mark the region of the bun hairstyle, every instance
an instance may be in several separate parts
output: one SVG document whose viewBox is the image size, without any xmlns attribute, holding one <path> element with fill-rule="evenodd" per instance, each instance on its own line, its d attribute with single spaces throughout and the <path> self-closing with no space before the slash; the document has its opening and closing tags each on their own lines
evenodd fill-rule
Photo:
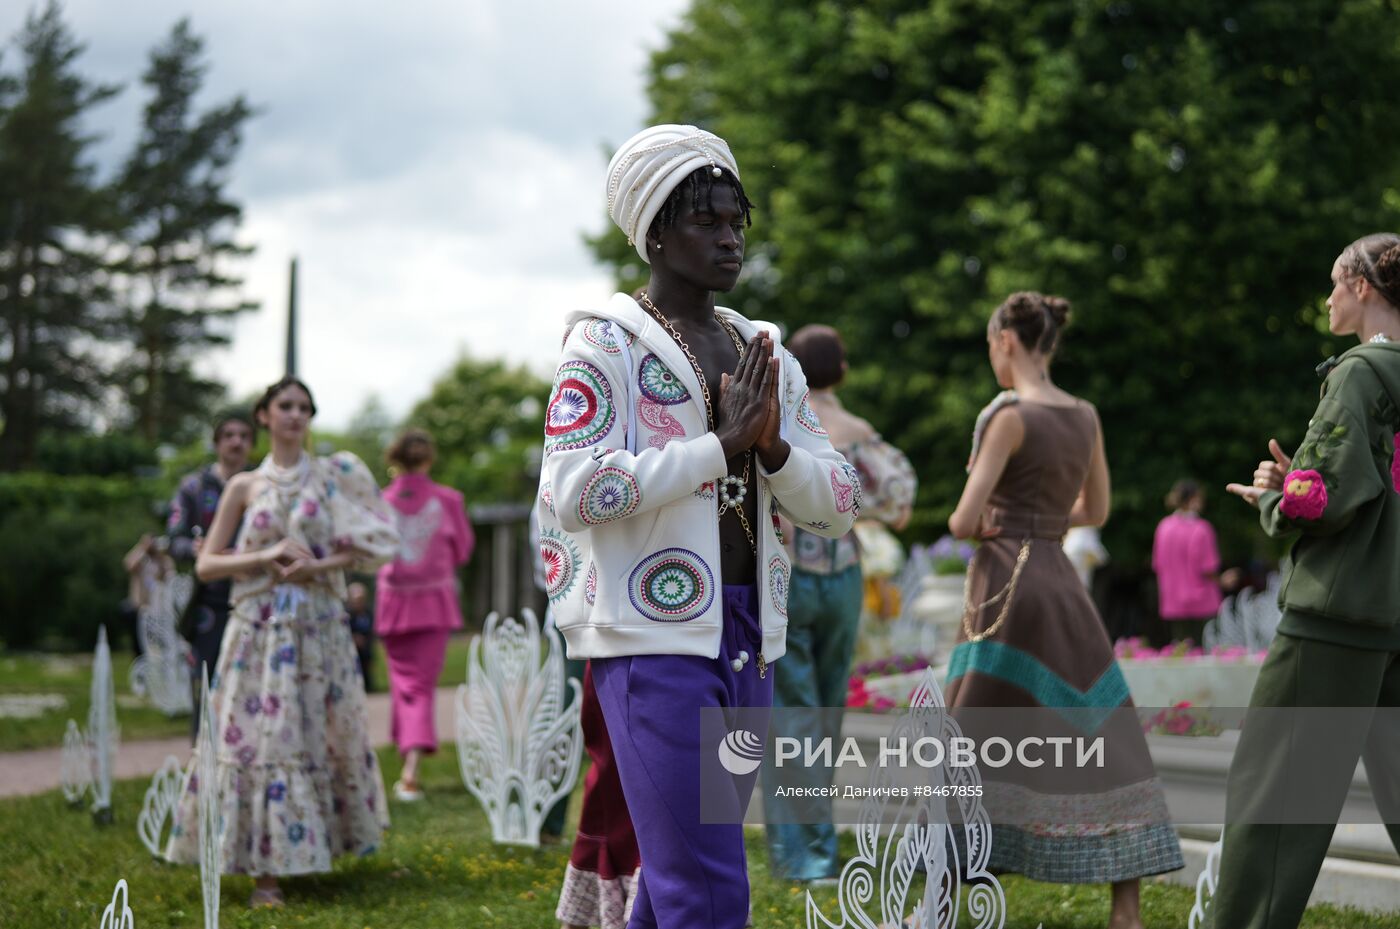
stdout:
<svg viewBox="0 0 1400 929">
<path fill-rule="evenodd" d="M 287 375 L 275 383 L 269 386 L 254 407 L 254 415 L 255 421 L 258 414 L 267 412 L 278 395 L 288 388 L 294 386 L 299 388 L 306 393 L 311 409 L 311 416 L 315 416 L 317 411 L 315 403 L 310 390 L 301 380 L 291 375 Z"/>
<path fill-rule="evenodd" d="M 1362 277 L 1393 307 L 1400 311 L 1400 235 L 1392 233 L 1376 233 L 1354 241 L 1341 254 L 1340 261 L 1343 268 L 1354 276 Z"/>
<path fill-rule="evenodd" d="M 1008 329 L 1012 330 L 1025 348 L 1047 354 L 1052 354 L 1057 346 L 1061 330 L 1068 325 L 1070 318 L 1070 303 L 1066 299 L 1030 291 L 1012 293 L 994 312 L 992 322 L 998 331 Z"/>
<path fill-rule="evenodd" d="M 1201 489 L 1195 480 L 1187 479 L 1181 479 L 1174 484 L 1165 499 L 1166 508 L 1170 511 L 1176 511 L 1183 508 L 1194 499 L 1201 496 Z"/>
<path fill-rule="evenodd" d="M 435 443 L 430 433 L 420 428 L 409 428 L 400 434 L 386 451 L 386 461 L 393 466 L 409 472 L 435 459 L 436 453 Z"/>
<path fill-rule="evenodd" d="M 841 382 L 845 374 L 846 350 L 838 332 L 830 326 L 811 324 L 798 329 L 787 341 L 786 347 L 798 361 L 810 388 L 820 390 L 833 387 Z"/>
</svg>

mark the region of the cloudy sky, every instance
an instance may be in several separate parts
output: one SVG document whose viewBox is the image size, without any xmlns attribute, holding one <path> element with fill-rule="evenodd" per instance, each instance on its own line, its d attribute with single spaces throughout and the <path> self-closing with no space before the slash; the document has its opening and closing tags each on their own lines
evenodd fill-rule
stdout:
<svg viewBox="0 0 1400 929">
<path fill-rule="evenodd" d="M 132 143 L 143 100 L 138 83 L 149 50 L 184 15 L 207 43 L 206 105 L 243 92 L 262 112 L 249 123 L 230 189 L 246 210 L 241 238 L 258 249 L 243 266 L 246 293 L 264 307 L 237 323 L 232 349 L 209 357 L 207 365 L 241 397 L 281 376 L 289 257 L 299 256 L 301 372 L 315 391 L 323 427 L 340 427 L 375 393 L 396 417 L 405 413 L 460 353 L 506 357 L 549 373 L 564 311 L 605 299 L 612 288 L 580 241 L 606 224 L 602 190 L 608 149 L 641 127 L 647 114 L 642 73 L 649 53 L 679 21 L 687 0 L 409 0 L 397 5 L 309 0 L 214 2 L 67 0 L 65 18 L 88 47 L 78 65 L 92 78 L 127 84 L 122 95 L 93 114 L 92 128 L 106 136 L 96 153 L 105 177 Z M 0 3 L 0 35 L 13 37 L 32 3 Z"/>
</svg>

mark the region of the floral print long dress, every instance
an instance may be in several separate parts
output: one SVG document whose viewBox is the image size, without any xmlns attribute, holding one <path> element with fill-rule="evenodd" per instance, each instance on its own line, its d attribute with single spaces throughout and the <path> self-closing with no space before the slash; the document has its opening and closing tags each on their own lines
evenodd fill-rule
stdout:
<svg viewBox="0 0 1400 929">
<path fill-rule="evenodd" d="M 369 738 L 365 694 L 346 613 L 344 572 L 332 571 L 307 584 L 279 584 L 266 572 L 234 581 L 231 595 L 232 609 L 211 691 L 212 713 L 215 722 L 223 871 L 271 877 L 329 871 L 335 854 L 372 852 L 388 822 L 383 782 Z M 302 542 L 318 557 L 350 547 L 363 557 L 356 570 L 371 570 L 394 556 L 399 539 L 392 515 L 367 467 L 353 454 L 342 452 L 323 458 L 305 457 L 296 469 L 277 469 L 268 458 L 258 472 L 264 477 L 246 510 L 236 545 L 238 553 L 258 551 L 289 537 Z M 197 757 L 178 810 L 166 857 L 179 864 L 198 861 L 198 803 Z"/>
</svg>

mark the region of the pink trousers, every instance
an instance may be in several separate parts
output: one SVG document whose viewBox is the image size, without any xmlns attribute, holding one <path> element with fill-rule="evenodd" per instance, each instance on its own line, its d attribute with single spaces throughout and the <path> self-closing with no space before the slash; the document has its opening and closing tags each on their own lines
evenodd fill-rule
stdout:
<svg viewBox="0 0 1400 929">
<path fill-rule="evenodd" d="M 434 714 L 436 685 L 443 666 L 449 630 L 440 629 L 385 635 L 381 637 L 387 657 L 392 702 L 391 735 L 401 755 L 417 748 L 430 753 L 437 750 Z"/>
</svg>

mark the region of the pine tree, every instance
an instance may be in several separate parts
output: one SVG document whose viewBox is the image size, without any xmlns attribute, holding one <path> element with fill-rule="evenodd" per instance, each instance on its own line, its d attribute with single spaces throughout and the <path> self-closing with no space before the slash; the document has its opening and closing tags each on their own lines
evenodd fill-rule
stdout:
<svg viewBox="0 0 1400 929">
<path fill-rule="evenodd" d="M 108 380 L 95 353 L 96 341 L 110 334 L 106 270 L 96 242 L 105 218 L 104 200 L 93 184 L 94 170 L 88 155 L 93 138 L 82 133 L 81 120 L 88 110 L 114 95 L 119 88 L 90 82 L 74 67 L 83 50 L 63 22 L 59 6 L 51 1 L 41 13 L 31 13 L 15 41 L 21 57 L 21 73 L 0 85 L 0 418 L 0 471 L 32 466 L 40 433 L 48 428 L 71 426 L 90 416 Z"/>
<path fill-rule="evenodd" d="M 222 385 L 199 376 L 194 364 L 204 351 L 230 342 L 230 318 L 257 306 L 236 293 L 242 281 L 229 273 L 229 262 L 252 251 L 234 240 L 243 211 L 225 192 L 230 168 L 241 144 L 243 123 L 254 113 L 242 95 L 197 114 L 194 105 L 207 71 L 202 41 L 182 19 L 152 52 L 142 82 L 150 94 L 138 140 L 115 185 L 122 218 L 121 269 L 126 332 L 134 350 L 121 367 L 138 433 L 149 441 L 180 437 L 198 422 L 223 392 Z"/>
</svg>

